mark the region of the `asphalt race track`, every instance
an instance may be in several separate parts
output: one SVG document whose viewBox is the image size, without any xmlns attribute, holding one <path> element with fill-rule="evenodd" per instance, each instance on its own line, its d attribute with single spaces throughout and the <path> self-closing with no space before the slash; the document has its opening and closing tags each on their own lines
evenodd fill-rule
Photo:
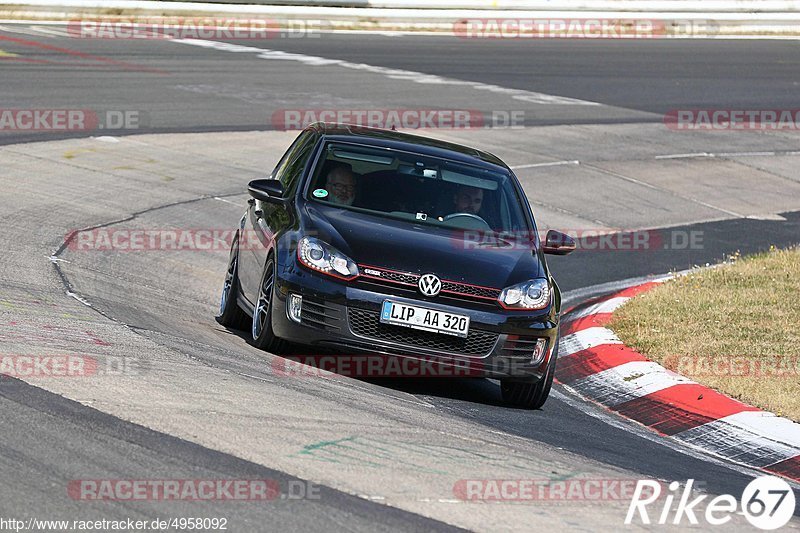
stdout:
<svg viewBox="0 0 800 533">
<path fill-rule="evenodd" d="M 228 251 L 86 251 L 64 242 L 70 232 L 83 229 L 232 229 L 244 210 L 246 181 L 267 175 L 296 133 L 280 128 L 283 109 L 471 109 L 485 114 L 523 111 L 525 128 L 482 128 L 423 132 L 492 151 L 516 169 L 542 227 L 591 232 L 647 230 L 651 245 L 642 250 L 611 244 L 549 261 L 569 305 L 613 288 L 615 282 L 714 263 L 737 251 L 744 254 L 800 242 L 800 179 L 796 171 L 800 145 L 797 131 L 684 132 L 667 129 L 662 116 L 673 109 L 798 109 L 800 52 L 795 41 L 503 41 L 354 34 L 238 42 L 238 50 L 205 43 L 72 39 L 60 26 L 0 23 L 0 106 L 7 109 L 84 109 L 101 113 L 131 110 L 143 119 L 137 127 L 69 132 L 0 131 L 0 338 L 3 355 L 78 354 L 96 359 L 105 371 L 81 378 L 2 378 L 0 391 L 0 516 L 24 519 L 151 519 L 194 516 L 227 518 L 230 531 L 304 531 L 447 530 L 614 529 L 621 526 L 629 501 L 476 504 L 458 499 L 454 486 L 468 479 L 697 479 L 706 493 L 738 495 L 757 472 L 675 444 L 584 401 L 558 385 L 543 410 L 531 412 L 503 407 L 496 382 L 445 378 L 377 380 L 280 375 L 280 359 L 249 347 L 244 336 L 220 327 L 213 319 Z M 84 479 L 270 479 L 280 483 L 283 496 L 269 502 L 85 501 L 67 491 L 71 481 Z M 739 519 L 728 527 L 748 529 Z M 314 56 L 341 62 L 313 62 Z"/>
</svg>

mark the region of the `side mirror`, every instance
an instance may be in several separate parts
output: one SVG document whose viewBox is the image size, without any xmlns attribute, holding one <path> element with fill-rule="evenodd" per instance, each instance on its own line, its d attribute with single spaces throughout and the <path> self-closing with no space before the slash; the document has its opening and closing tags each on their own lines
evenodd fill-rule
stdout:
<svg viewBox="0 0 800 533">
<path fill-rule="evenodd" d="M 556 230 L 549 230 L 546 235 L 545 242 L 541 250 L 546 254 L 561 255 L 566 255 L 572 252 L 576 249 L 576 242 L 572 237 Z"/>
<path fill-rule="evenodd" d="M 280 181 L 275 179 L 259 179 L 251 181 L 248 185 L 248 190 L 250 195 L 257 200 L 274 203 L 284 203 L 285 199 L 283 197 L 283 187 Z"/>
</svg>

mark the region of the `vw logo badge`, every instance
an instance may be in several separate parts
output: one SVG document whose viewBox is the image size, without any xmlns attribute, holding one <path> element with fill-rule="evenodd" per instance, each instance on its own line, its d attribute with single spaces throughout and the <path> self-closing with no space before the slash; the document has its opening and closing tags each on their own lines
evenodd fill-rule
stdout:
<svg viewBox="0 0 800 533">
<path fill-rule="evenodd" d="M 442 287 L 441 281 L 435 274 L 425 274 L 418 280 L 418 286 L 420 291 L 423 295 L 432 297 L 438 295 Z"/>
</svg>

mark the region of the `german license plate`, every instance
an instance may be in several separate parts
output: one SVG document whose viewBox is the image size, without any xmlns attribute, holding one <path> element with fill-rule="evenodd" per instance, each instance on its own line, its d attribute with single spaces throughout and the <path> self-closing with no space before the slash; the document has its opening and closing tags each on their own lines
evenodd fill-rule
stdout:
<svg viewBox="0 0 800 533">
<path fill-rule="evenodd" d="M 383 302 L 380 318 L 380 322 L 465 338 L 468 334 L 470 320 L 468 316 L 460 315 L 387 300 Z"/>
</svg>

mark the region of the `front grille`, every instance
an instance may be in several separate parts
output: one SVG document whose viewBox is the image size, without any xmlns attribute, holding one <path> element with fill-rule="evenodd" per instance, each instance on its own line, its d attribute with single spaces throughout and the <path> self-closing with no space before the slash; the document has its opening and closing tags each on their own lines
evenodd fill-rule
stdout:
<svg viewBox="0 0 800 533">
<path fill-rule="evenodd" d="M 412 286 L 416 287 L 421 275 L 413 273 L 399 272 L 378 267 L 359 265 L 360 274 L 366 278 L 371 282 L 389 285 L 398 285 Z M 474 285 L 467 283 L 446 280 L 442 280 L 442 293 L 451 295 L 452 297 L 471 298 L 491 300 L 495 300 L 499 297 L 501 290 L 499 289 Z"/>
<path fill-rule="evenodd" d="M 379 313 L 353 308 L 348 308 L 348 316 L 351 332 L 356 335 L 371 339 L 387 341 L 411 347 L 462 355 L 477 356 L 484 356 L 489 354 L 496 343 L 499 336 L 495 333 L 478 330 L 470 330 L 466 338 L 455 337 L 398 326 L 381 323 L 379 319 Z"/>
<path fill-rule="evenodd" d="M 336 330 L 341 329 L 341 310 L 304 297 L 301 312 L 301 324 L 319 329 L 332 330 Z"/>
<path fill-rule="evenodd" d="M 388 271 L 380 271 L 380 279 L 385 280 L 406 284 L 413 285 L 417 285 L 419 278 L 419 276 L 412 274 L 408 274 L 396 272 Z"/>
<path fill-rule="evenodd" d="M 443 281 L 442 286 L 442 291 L 457 293 L 463 295 L 473 296 L 481 298 L 486 298 L 497 299 L 501 291 L 498 289 L 482 287 L 463 283 L 448 281 Z"/>
</svg>

